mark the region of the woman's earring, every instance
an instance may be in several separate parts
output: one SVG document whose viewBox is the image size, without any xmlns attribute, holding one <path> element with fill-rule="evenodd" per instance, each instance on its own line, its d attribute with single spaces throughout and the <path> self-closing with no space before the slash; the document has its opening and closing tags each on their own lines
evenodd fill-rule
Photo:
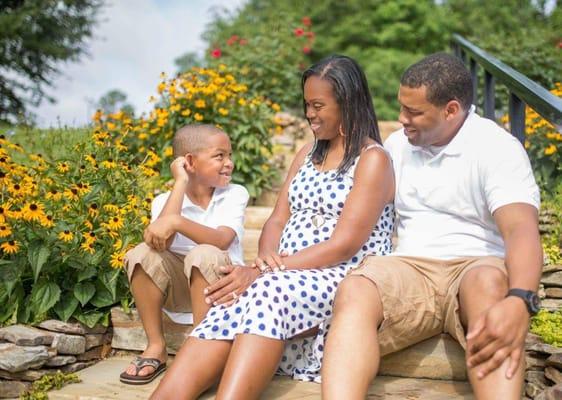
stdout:
<svg viewBox="0 0 562 400">
<path fill-rule="evenodd" d="M 345 137 L 345 135 L 342 128 L 342 125 L 340 125 L 339 128 L 339 135 L 343 137 Z"/>
</svg>

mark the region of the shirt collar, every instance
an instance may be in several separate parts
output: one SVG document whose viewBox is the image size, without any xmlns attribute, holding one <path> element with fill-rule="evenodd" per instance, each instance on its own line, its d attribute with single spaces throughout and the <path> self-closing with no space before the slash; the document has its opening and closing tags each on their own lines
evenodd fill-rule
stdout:
<svg viewBox="0 0 562 400">
<path fill-rule="evenodd" d="M 211 200 L 207 209 L 214 203 L 218 201 L 226 196 L 228 191 L 228 187 L 224 187 L 226 188 L 215 188 Z M 191 208 L 202 208 L 198 205 L 193 203 L 189 197 L 185 194 L 184 195 L 182 205 L 182 209 Z"/>
</svg>

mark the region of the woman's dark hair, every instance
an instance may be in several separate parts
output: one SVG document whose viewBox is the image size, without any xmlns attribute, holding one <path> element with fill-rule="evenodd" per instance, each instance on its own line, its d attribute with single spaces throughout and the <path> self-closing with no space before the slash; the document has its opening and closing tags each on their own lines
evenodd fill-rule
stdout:
<svg viewBox="0 0 562 400">
<path fill-rule="evenodd" d="M 365 138 L 369 137 L 381 144 L 378 124 L 366 78 L 362 70 L 356 61 L 346 56 L 338 55 L 331 55 L 314 64 L 303 73 L 301 84 L 303 92 L 305 83 L 309 77 L 316 76 L 327 81 L 331 84 L 333 93 L 340 108 L 342 119 L 342 129 L 345 134 L 344 141 L 344 157 L 337 170 L 338 175 L 346 172 L 360 152 L 365 143 Z M 326 155 L 329 144 L 328 140 L 318 140 L 313 150 L 311 156 L 313 163 L 318 164 L 322 163 Z M 306 102 L 303 97 L 304 112 L 306 116 Z"/>
</svg>

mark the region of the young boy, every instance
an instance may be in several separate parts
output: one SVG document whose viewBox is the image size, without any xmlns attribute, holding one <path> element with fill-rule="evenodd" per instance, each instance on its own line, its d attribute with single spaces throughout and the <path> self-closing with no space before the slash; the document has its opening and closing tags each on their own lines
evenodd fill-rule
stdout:
<svg viewBox="0 0 562 400">
<path fill-rule="evenodd" d="M 194 326 L 202 320 L 210 307 L 205 301 L 203 290 L 221 277 L 220 266 L 243 263 L 242 241 L 244 212 L 250 195 L 243 186 L 230 183 L 233 169 L 230 140 L 223 131 L 211 125 L 187 125 L 176 131 L 173 142 L 174 160 L 170 166 L 174 181 L 173 190 L 155 197 L 152 206 L 152 221 L 144 233 L 144 241 L 126 254 L 125 263 L 132 293 L 148 340 L 147 347 L 141 356 L 136 358 L 120 376 L 121 383 L 142 384 L 149 383 L 166 369 L 167 354 L 162 325 L 162 308 L 174 312 L 192 312 Z"/>
</svg>

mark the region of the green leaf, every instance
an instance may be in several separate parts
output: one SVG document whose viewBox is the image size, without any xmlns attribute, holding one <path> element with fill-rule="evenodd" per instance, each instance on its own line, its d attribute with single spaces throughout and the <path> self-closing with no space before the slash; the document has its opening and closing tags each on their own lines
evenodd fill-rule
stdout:
<svg viewBox="0 0 562 400">
<path fill-rule="evenodd" d="M 86 313 L 82 313 L 80 310 L 79 312 L 75 312 L 73 316 L 79 321 L 81 322 L 90 328 L 93 328 L 104 315 L 104 313 L 99 311 L 90 311 Z"/>
<path fill-rule="evenodd" d="M 92 277 L 96 275 L 97 271 L 97 267 L 91 265 L 89 266 L 83 267 L 80 271 L 77 278 L 78 282 L 80 282 Z"/>
<path fill-rule="evenodd" d="M 94 295 L 96 291 L 95 285 L 90 282 L 84 282 L 76 284 L 74 290 L 74 294 L 75 298 L 79 301 L 82 306 L 86 305 Z"/>
<path fill-rule="evenodd" d="M 115 302 L 117 295 L 116 293 L 117 289 L 118 279 L 121 272 L 120 268 L 115 270 L 107 271 L 100 275 L 100 280 L 104 285 L 110 292 Z"/>
<path fill-rule="evenodd" d="M 60 297 L 60 288 L 56 283 L 52 282 L 42 281 L 38 281 L 33 288 L 31 295 L 31 310 L 36 314 L 44 314 L 49 310 L 59 301 Z"/>
<path fill-rule="evenodd" d="M 15 286 L 20 280 L 20 275 L 21 269 L 18 269 L 17 265 L 11 261 L 4 260 L 0 260 L 0 281 L 6 289 L 8 296 L 10 296 Z"/>
<path fill-rule="evenodd" d="M 99 280 L 96 284 L 96 292 L 94 297 L 90 301 L 91 304 L 98 308 L 100 308 L 112 305 L 115 303 L 115 299 L 113 298 L 111 293 Z"/>
<path fill-rule="evenodd" d="M 48 259 L 50 254 L 50 249 L 46 244 L 39 242 L 35 242 L 30 245 L 28 252 L 28 259 L 33 270 L 34 282 L 35 283 L 37 282 L 39 275 L 43 266 Z"/>
<path fill-rule="evenodd" d="M 62 321 L 67 322 L 74 312 L 78 306 L 78 300 L 73 296 L 69 293 L 66 293 L 66 295 L 62 297 L 60 301 L 55 305 L 54 310 L 57 315 Z"/>
</svg>

